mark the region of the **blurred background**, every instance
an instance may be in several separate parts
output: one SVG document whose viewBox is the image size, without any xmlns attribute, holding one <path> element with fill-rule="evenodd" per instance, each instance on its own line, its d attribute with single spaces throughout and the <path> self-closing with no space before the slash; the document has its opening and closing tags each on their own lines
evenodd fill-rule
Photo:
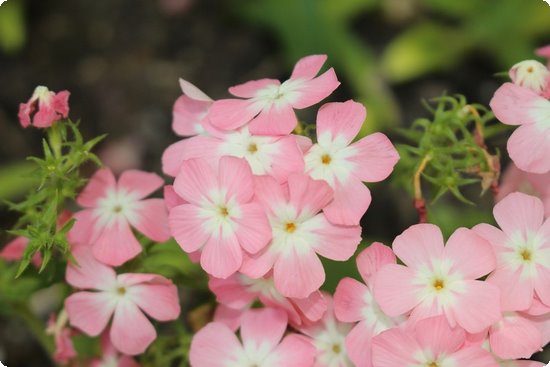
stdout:
<svg viewBox="0 0 550 367">
<path fill-rule="evenodd" d="M 382 131 L 399 140 L 394 129 L 407 126 L 416 118 L 428 115 L 420 102 L 443 93 L 461 93 L 470 101 L 487 105 L 493 93 L 505 79 L 494 74 L 507 71 L 515 62 L 534 57 L 534 49 L 550 43 L 550 7 L 542 0 L 156 0 L 122 0 L 100 1 L 78 0 L 7 0 L 0 9 L 0 177 L 13 177 L 0 183 L 0 199 L 13 198 L 25 187 L 15 179 L 21 163 L 29 154 L 41 155 L 41 131 L 21 128 L 17 120 L 18 105 L 29 99 L 36 85 L 46 85 L 53 91 L 70 90 L 71 118 L 81 118 L 81 128 L 86 139 L 105 133 L 109 136 L 98 148 L 99 156 L 116 171 L 137 167 L 161 173 L 160 158 L 164 149 L 179 138 L 170 129 L 172 104 L 181 93 L 177 80 L 181 77 L 195 84 L 214 99 L 228 96 L 227 87 L 253 79 L 268 77 L 286 79 L 297 59 L 308 54 L 323 53 L 328 55 L 327 67 L 333 66 L 342 84 L 328 100 L 341 101 L 352 98 L 366 104 L 369 115 L 363 132 Z M 418 218 L 406 191 L 386 183 L 369 185 L 373 190 L 373 202 L 364 219 L 364 235 L 369 243 L 376 240 L 388 243 Z M 451 198 L 441 200 L 433 211 L 447 234 L 460 225 L 471 226 L 481 221 L 491 222 L 492 198 L 488 195 L 481 200 L 481 209 L 460 204 Z M 0 361 L 5 348 L 24 345 L 25 333 L 12 325 L 16 321 L 0 319 Z M 333 266 L 326 288 L 331 290 L 342 275 L 354 272 L 354 263 Z M 13 215 L 0 207 L 0 229 L 8 228 L 14 221 Z M 316 107 L 298 115 L 305 121 L 314 122 Z M 503 149 L 506 140 L 505 136 L 490 143 L 490 147 Z M 10 238 L 1 232 L 0 245 Z M 476 188 L 473 195 L 478 200 L 480 190 Z"/>
</svg>

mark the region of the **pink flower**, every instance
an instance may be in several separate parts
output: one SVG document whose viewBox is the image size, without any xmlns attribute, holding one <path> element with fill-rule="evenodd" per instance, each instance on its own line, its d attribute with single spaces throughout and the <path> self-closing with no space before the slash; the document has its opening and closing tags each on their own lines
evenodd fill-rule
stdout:
<svg viewBox="0 0 550 367">
<path fill-rule="evenodd" d="M 156 174 L 135 170 L 130 170 L 123 172 L 117 183 L 112 172 L 108 169 L 102 169 L 97 171 L 77 198 L 77 203 L 85 209 L 73 215 L 77 220 L 71 231 L 77 238 L 77 242 L 87 245 L 92 244 L 95 258 L 106 264 L 113 266 L 118 266 L 138 255 L 142 251 L 142 247 L 132 232 L 130 224 L 147 237 L 158 242 L 163 242 L 171 238 L 167 222 L 167 210 L 162 199 L 143 199 L 163 185 L 163 179 Z"/>
<path fill-rule="evenodd" d="M 218 302 L 236 310 L 248 309 L 257 298 L 266 306 L 281 309 L 286 312 L 290 322 L 295 326 L 302 324 L 302 320 L 305 322 L 314 322 L 319 320 L 327 310 L 327 301 L 319 291 L 313 293 L 306 298 L 289 298 L 285 297 L 276 289 L 272 276 L 268 276 L 256 279 L 251 278 L 238 273 L 226 279 L 211 278 L 209 281 L 209 287 L 216 296 Z"/>
<path fill-rule="evenodd" d="M 246 366 L 269 367 L 312 367 L 316 350 L 305 337 L 294 334 L 288 334 L 283 338 L 287 325 L 286 313 L 280 310 L 267 308 L 247 311 L 243 316 L 240 332 L 242 344 L 235 335 L 226 325 L 214 322 L 207 325 L 196 334 L 192 341 L 190 351 L 190 362 L 193 367 Z"/>
<path fill-rule="evenodd" d="M 19 236 L 21 237 L 17 237 L 6 245 L 0 252 L 0 257 L 7 261 L 18 261 L 22 259 L 29 242 L 28 238 L 23 237 Z M 40 268 L 42 264 L 42 257 L 40 252 L 36 252 L 32 258 L 31 262 L 36 268 Z"/>
<path fill-rule="evenodd" d="M 41 86 L 37 86 L 34 91 L 32 96 L 27 103 L 21 103 L 19 109 L 18 117 L 21 125 L 25 128 L 32 124 L 34 127 L 41 128 L 45 128 L 49 127 L 55 122 L 63 118 L 67 118 L 69 111 L 68 100 L 70 93 L 66 90 L 56 93 L 49 91 L 47 87 Z"/>
<path fill-rule="evenodd" d="M 501 320 L 491 326 L 488 333 L 491 350 L 495 355 L 503 359 L 509 359 L 528 358 L 538 351 L 544 346 L 541 333 L 533 322 L 520 313 L 510 312 L 505 312 Z"/>
<path fill-rule="evenodd" d="M 354 253 L 361 239 L 361 228 L 357 226 L 337 226 L 330 223 L 321 211 L 333 199 L 333 193 L 327 182 L 314 180 L 303 174 L 291 174 L 288 179 L 288 189 L 280 185 L 274 178 L 267 176 L 255 176 L 256 196 L 266 210 L 272 228 L 273 238 L 269 246 L 259 254 L 246 259 L 241 269 L 242 273 L 254 278 L 262 277 L 272 269 L 275 287 L 284 297 L 304 298 L 320 288 L 325 279 L 325 273 L 318 254 L 333 260 L 343 261 L 349 259 Z"/>
<path fill-rule="evenodd" d="M 476 280 L 491 272 L 495 267 L 495 256 L 490 244 L 471 230 L 460 228 L 453 233 L 445 246 L 441 232 L 437 226 L 430 224 L 419 224 L 410 227 L 394 240 L 393 250 L 405 265 L 387 264 L 377 272 L 374 283 L 374 296 L 384 313 L 393 317 L 411 312 L 409 320 L 413 323 L 432 316 L 445 315 L 451 326 L 459 325 L 471 333 L 480 332 L 500 319 L 501 314 L 499 289 L 495 285 Z"/>
<path fill-rule="evenodd" d="M 498 367 L 497 363 L 489 352 L 476 345 L 464 346 L 465 338 L 465 331 L 458 327 L 450 327 L 445 317 L 441 316 L 426 319 L 419 322 L 413 330 L 409 329 L 395 328 L 386 331 L 373 338 L 373 353 L 372 366 L 379 367 L 417 366 L 436 367 L 450 366 L 487 367 Z"/>
<path fill-rule="evenodd" d="M 396 264 L 395 256 L 390 248 L 376 241 L 357 256 L 357 267 L 365 284 L 351 278 L 343 278 L 338 285 L 334 297 L 335 314 L 337 319 L 344 322 L 358 322 L 346 337 L 346 346 L 350 358 L 357 367 L 372 367 L 371 345 L 373 337 L 386 330 L 401 324 L 407 319 L 403 316 L 393 317 L 386 316 L 372 295 L 373 278 L 377 271 L 386 264 Z"/>
<path fill-rule="evenodd" d="M 146 349 L 156 338 L 156 331 L 150 321 L 145 317 L 144 313 L 159 321 L 175 320 L 179 316 L 180 310 L 177 289 L 169 279 L 153 274 L 124 274 L 116 275 L 113 269 L 97 261 L 88 246 L 76 246 L 72 253 L 79 265 L 69 265 L 66 272 L 66 279 L 68 283 L 77 288 L 90 291 L 81 291 L 73 294 L 64 301 L 71 325 L 91 336 L 97 336 L 106 328 L 109 321 L 114 314 L 110 331 L 110 338 L 115 348 L 125 354 L 132 355 L 143 353 Z"/>
<path fill-rule="evenodd" d="M 218 278 L 226 278 L 232 275 L 242 266 L 243 250 L 251 254 L 256 253 L 265 247 L 271 238 L 271 230 L 264 211 L 260 205 L 253 200 L 254 190 L 251 169 L 244 159 L 225 156 L 220 159 L 219 166 L 215 171 L 204 159 L 195 159 L 184 161 L 174 184 L 175 192 L 187 202 L 172 209 L 169 216 L 169 226 L 176 240 L 185 252 L 192 253 L 201 250 L 200 264 L 206 272 Z"/>
<path fill-rule="evenodd" d="M 184 94 L 178 98 L 174 104 L 173 111 L 172 127 L 175 133 L 181 136 L 192 136 L 206 133 L 205 126 L 208 122 L 205 118 L 209 109 L 214 101 L 194 85 L 183 79 L 179 79 L 180 86 Z"/>
<path fill-rule="evenodd" d="M 317 121 L 317 144 L 313 145 L 305 155 L 306 170 L 312 178 L 326 181 L 334 191 L 334 200 L 324 208 L 324 212 L 330 222 L 341 225 L 358 225 L 361 218 L 369 206 L 371 201 L 370 191 L 362 182 L 375 182 L 383 180 L 392 172 L 393 168 L 399 159 L 399 155 L 388 138 L 382 133 L 371 134 L 352 144 L 351 143 L 358 133 L 366 117 L 366 108 L 359 103 L 350 100 L 342 103 L 329 103 L 322 106 L 318 112 Z"/>
<path fill-rule="evenodd" d="M 519 86 L 527 88 L 542 96 L 550 83 L 550 72 L 546 66 L 535 60 L 525 60 L 513 65 L 509 72 L 509 75 L 513 83 Z"/>
<path fill-rule="evenodd" d="M 224 130 L 234 130 L 249 122 L 250 132 L 255 135 L 287 135 L 294 129 L 297 123 L 297 119 L 293 109 L 302 109 L 314 105 L 332 93 L 340 85 L 332 68 L 315 78 L 327 58 L 326 55 L 312 55 L 300 59 L 295 66 L 290 79 L 281 84 L 278 80 L 270 79 L 264 79 L 252 81 L 229 88 L 229 92 L 233 95 L 245 99 L 223 99 L 214 102 L 208 114 L 208 118 L 214 126 Z"/>
<path fill-rule="evenodd" d="M 312 324 L 299 327 L 300 331 L 310 337 L 316 349 L 316 356 L 315 367 L 353 367 L 354 365 L 349 357 L 345 339 L 353 326 L 352 324 L 338 321 L 334 316 L 333 300 L 331 296 L 325 293 L 324 296 L 328 302 L 328 309 L 322 319 Z"/>
<path fill-rule="evenodd" d="M 521 125 L 512 134 L 507 143 L 508 153 L 518 168 L 528 172 L 537 173 L 545 173 L 550 171 L 550 101 L 531 90 L 511 83 L 505 83 L 495 93 L 490 103 L 492 109 L 498 119 L 505 124 L 512 125 Z"/>
<path fill-rule="evenodd" d="M 75 349 L 71 338 L 74 332 L 72 329 L 66 326 L 67 320 L 67 314 L 63 309 L 57 318 L 54 314 L 51 316 L 48 322 L 48 327 L 45 332 L 50 335 L 53 335 L 55 343 L 55 350 L 53 356 L 54 361 L 61 364 L 66 364 L 72 360 L 78 355 Z"/>
<path fill-rule="evenodd" d="M 90 362 L 90 367 L 138 367 L 140 366 L 134 359 L 127 355 L 121 355 L 116 349 L 111 342 L 109 336 L 109 332 L 104 332 L 101 336 L 101 358 L 97 358 L 91 361 Z"/>
<path fill-rule="evenodd" d="M 206 159 L 214 164 L 223 156 L 231 156 L 246 159 L 254 175 L 271 175 L 283 183 L 291 172 L 301 172 L 304 168 L 304 161 L 302 152 L 298 144 L 298 137 L 293 135 L 279 137 L 251 135 L 247 126 L 238 130 L 214 135 L 201 135 L 189 138 L 173 144 L 166 149 L 162 158 L 164 172 L 169 175 L 176 176 L 180 169 L 182 162 L 189 159 L 198 158 Z"/>
<path fill-rule="evenodd" d="M 523 171 L 517 168 L 512 162 L 505 171 L 502 177 L 499 193 L 496 198 L 497 202 L 502 200 L 509 194 L 517 191 L 536 196 L 540 198 L 544 205 L 544 211 L 546 217 L 550 216 L 550 172 L 543 174 L 536 174 Z"/>
<path fill-rule="evenodd" d="M 521 193 L 512 193 L 494 206 L 493 214 L 501 230 L 487 224 L 480 224 L 474 227 L 474 231 L 490 242 L 497 256 L 497 263 L 496 270 L 488 277 L 487 282 L 498 286 L 501 291 L 501 301 L 503 310 L 508 311 L 526 310 L 531 307 L 535 293 L 545 305 L 550 306 L 550 219 L 544 220 L 544 210 L 542 202 L 538 198 Z"/>
</svg>

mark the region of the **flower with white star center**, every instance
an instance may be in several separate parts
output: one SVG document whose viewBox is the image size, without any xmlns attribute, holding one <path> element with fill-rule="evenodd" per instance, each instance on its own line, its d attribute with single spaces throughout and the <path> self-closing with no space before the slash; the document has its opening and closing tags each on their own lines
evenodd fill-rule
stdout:
<svg viewBox="0 0 550 367">
<path fill-rule="evenodd" d="M 445 315 L 451 326 L 459 325 L 471 333 L 480 332 L 501 318 L 500 291 L 495 285 L 477 280 L 494 270 L 496 261 L 490 244 L 471 230 L 460 228 L 453 233 L 445 246 L 441 232 L 437 226 L 430 224 L 419 224 L 410 227 L 397 237 L 393 244 L 393 250 L 405 265 L 387 264 L 377 272 L 374 282 L 374 296 L 384 313 L 393 317 L 411 312 L 409 321 L 413 323 L 431 316 Z"/>
<path fill-rule="evenodd" d="M 313 366 L 315 349 L 305 337 L 294 334 L 283 335 L 287 327 L 287 320 L 286 315 L 282 310 L 266 308 L 250 310 L 243 315 L 241 324 L 240 333 L 242 344 L 237 337 L 226 325 L 215 322 L 209 324 L 200 330 L 193 338 L 190 349 L 190 362 L 193 367 L 213 367 L 217 366 L 234 367 L 304 367 Z"/>
<path fill-rule="evenodd" d="M 309 149 L 304 156 L 306 172 L 314 179 L 326 181 L 334 191 L 334 199 L 324 210 L 329 221 L 335 224 L 344 225 L 357 225 L 369 206 L 371 201 L 370 191 L 362 182 L 376 182 L 385 179 L 392 171 L 394 166 L 399 159 L 399 155 L 385 134 L 375 133 L 367 136 L 354 143 L 351 142 L 359 132 L 366 116 L 366 108 L 359 103 L 350 100 L 342 103 L 329 103 L 322 106 L 318 112 L 317 121 L 317 138 L 318 142 Z"/>
<path fill-rule="evenodd" d="M 509 195 L 495 205 L 493 212 L 500 229 L 487 224 L 481 224 L 474 227 L 475 231 L 490 242 L 497 256 L 497 266 L 495 271 L 488 277 L 487 282 L 497 285 L 501 289 L 502 306 L 504 310 L 511 311 L 526 310 L 532 306 L 535 293 L 544 304 L 550 307 L 550 289 L 547 284 L 550 277 L 550 218 L 544 219 L 544 207 L 540 199 L 518 192 Z"/>
<path fill-rule="evenodd" d="M 323 284 L 325 277 L 324 269 L 317 254 L 335 260 L 344 261 L 353 255 L 361 239 L 359 226 L 337 226 L 330 223 L 320 211 L 332 200 L 332 191 L 326 182 L 312 179 L 305 174 L 291 174 L 288 179 L 288 187 L 282 187 L 274 178 L 267 176 L 255 176 L 256 197 L 266 210 L 272 229 L 273 239 L 263 252 L 246 258 L 240 272 L 254 278 L 262 277 L 272 269 L 275 286 L 280 293 L 287 297 L 298 298 L 306 298 Z"/>
<path fill-rule="evenodd" d="M 93 252 L 97 259 L 108 265 L 118 266 L 131 259 L 141 252 L 142 248 L 132 231 L 130 225 L 149 238 L 158 242 L 163 242 L 171 238 L 167 223 L 167 211 L 163 199 L 143 199 L 148 195 L 160 188 L 163 184 L 162 178 L 155 174 L 136 170 L 130 170 L 123 172 L 117 182 L 112 172 L 108 168 L 97 171 L 77 198 L 77 203 L 85 209 L 75 213 L 76 222 L 71 232 L 76 242 L 93 246 Z"/>
<path fill-rule="evenodd" d="M 262 207 L 253 200 L 254 192 L 252 173 L 247 162 L 239 158 L 225 156 L 220 159 L 217 171 L 204 159 L 193 159 L 184 161 L 174 184 L 175 191 L 186 202 L 171 209 L 169 216 L 169 225 L 173 235 L 182 249 L 189 254 L 201 250 L 200 261 L 201 265 L 206 272 L 218 278 L 227 278 L 236 272 L 242 264 L 243 251 L 253 254 L 264 248 L 271 239 L 271 229 Z"/>
<path fill-rule="evenodd" d="M 332 68 L 321 75 L 316 77 L 327 57 L 323 55 L 311 55 L 298 61 L 289 80 L 281 84 L 278 80 L 270 79 L 255 80 L 229 88 L 230 94 L 245 99 L 223 99 L 214 102 L 210 109 L 207 117 L 213 126 L 225 130 L 234 130 L 248 123 L 251 133 L 259 135 L 289 135 L 297 124 L 297 120 L 294 109 L 303 109 L 319 102 L 328 96 L 338 87 L 339 83 Z"/>
</svg>

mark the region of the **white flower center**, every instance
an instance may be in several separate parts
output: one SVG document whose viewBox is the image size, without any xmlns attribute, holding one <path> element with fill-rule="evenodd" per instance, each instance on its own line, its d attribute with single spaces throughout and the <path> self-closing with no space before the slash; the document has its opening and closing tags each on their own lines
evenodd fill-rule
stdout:
<svg viewBox="0 0 550 367">
<path fill-rule="evenodd" d="M 550 72 L 545 65 L 535 60 L 525 60 L 516 64 L 512 67 L 512 71 L 515 71 L 515 77 L 513 77 L 513 82 L 520 86 L 528 88 L 540 94 L 545 88 L 550 76 Z"/>
<path fill-rule="evenodd" d="M 508 240 L 505 244 L 505 250 L 499 254 L 499 260 L 508 267 L 515 271 L 520 267 L 521 271 L 520 277 L 525 278 L 533 278 L 537 276 L 538 272 L 538 265 L 546 268 L 550 267 L 550 247 L 544 245 L 548 242 L 543 235 L 534 232 L 530 232 L 524 237 L 520 231 L 516 231 Z"/>
</svg>

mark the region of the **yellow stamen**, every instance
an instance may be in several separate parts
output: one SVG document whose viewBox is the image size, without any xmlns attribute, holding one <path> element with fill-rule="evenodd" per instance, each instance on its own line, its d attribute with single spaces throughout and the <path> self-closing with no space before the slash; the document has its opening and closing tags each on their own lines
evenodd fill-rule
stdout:
<svg viewBox="0 0 550 367">
<path fill-rule="evenodd" d="M 117 288 L 117 293 L 120 295 L 124 295 L 126 293 L 126 289 L 124 287 L 121 287 Z"/>
<path fill-rule="evenodd" d="M 296 229 L 296 225 L 294 223 L 290 222 L 286 224 L 286 231 L 289 233 L 293 233 Z"/>
<path fill-rule="evenodd" d="M 440 279 L 436 279 L 433 284 L 433 287 L 438 291 L 444 288 L 445 286 L 444 281 Z"/>
<path fill-rule="evenodd" d="M 247 147 L 248 152 L 252 153 L 252 154 L 256 152 L 257 152 L 258 149 L 256 144 L 255 143 L 251 143 L 250 145 L 249 143 L 248 149 Z"/>
<path fill-rule="evenodd" d="M 321 158 L 321 162 L 326 165 L 330 164 L 332 159 L 331 159 L 330 155 L 326 154 L 324 154 Z"/>
<path fill-rule="evenodd" d="M 228 209 L 225 207 L 220 207 L 219 210 L 220 214 L 225 217 L 229 215 Z"/>
<path fill-rule="evenodd" d="M 520 254 L 523 260 L 526 261 L 531 261 L 532 257 L 532 255 L 530 251 L 526 249 L 524 249 Z"/>
</svg>

